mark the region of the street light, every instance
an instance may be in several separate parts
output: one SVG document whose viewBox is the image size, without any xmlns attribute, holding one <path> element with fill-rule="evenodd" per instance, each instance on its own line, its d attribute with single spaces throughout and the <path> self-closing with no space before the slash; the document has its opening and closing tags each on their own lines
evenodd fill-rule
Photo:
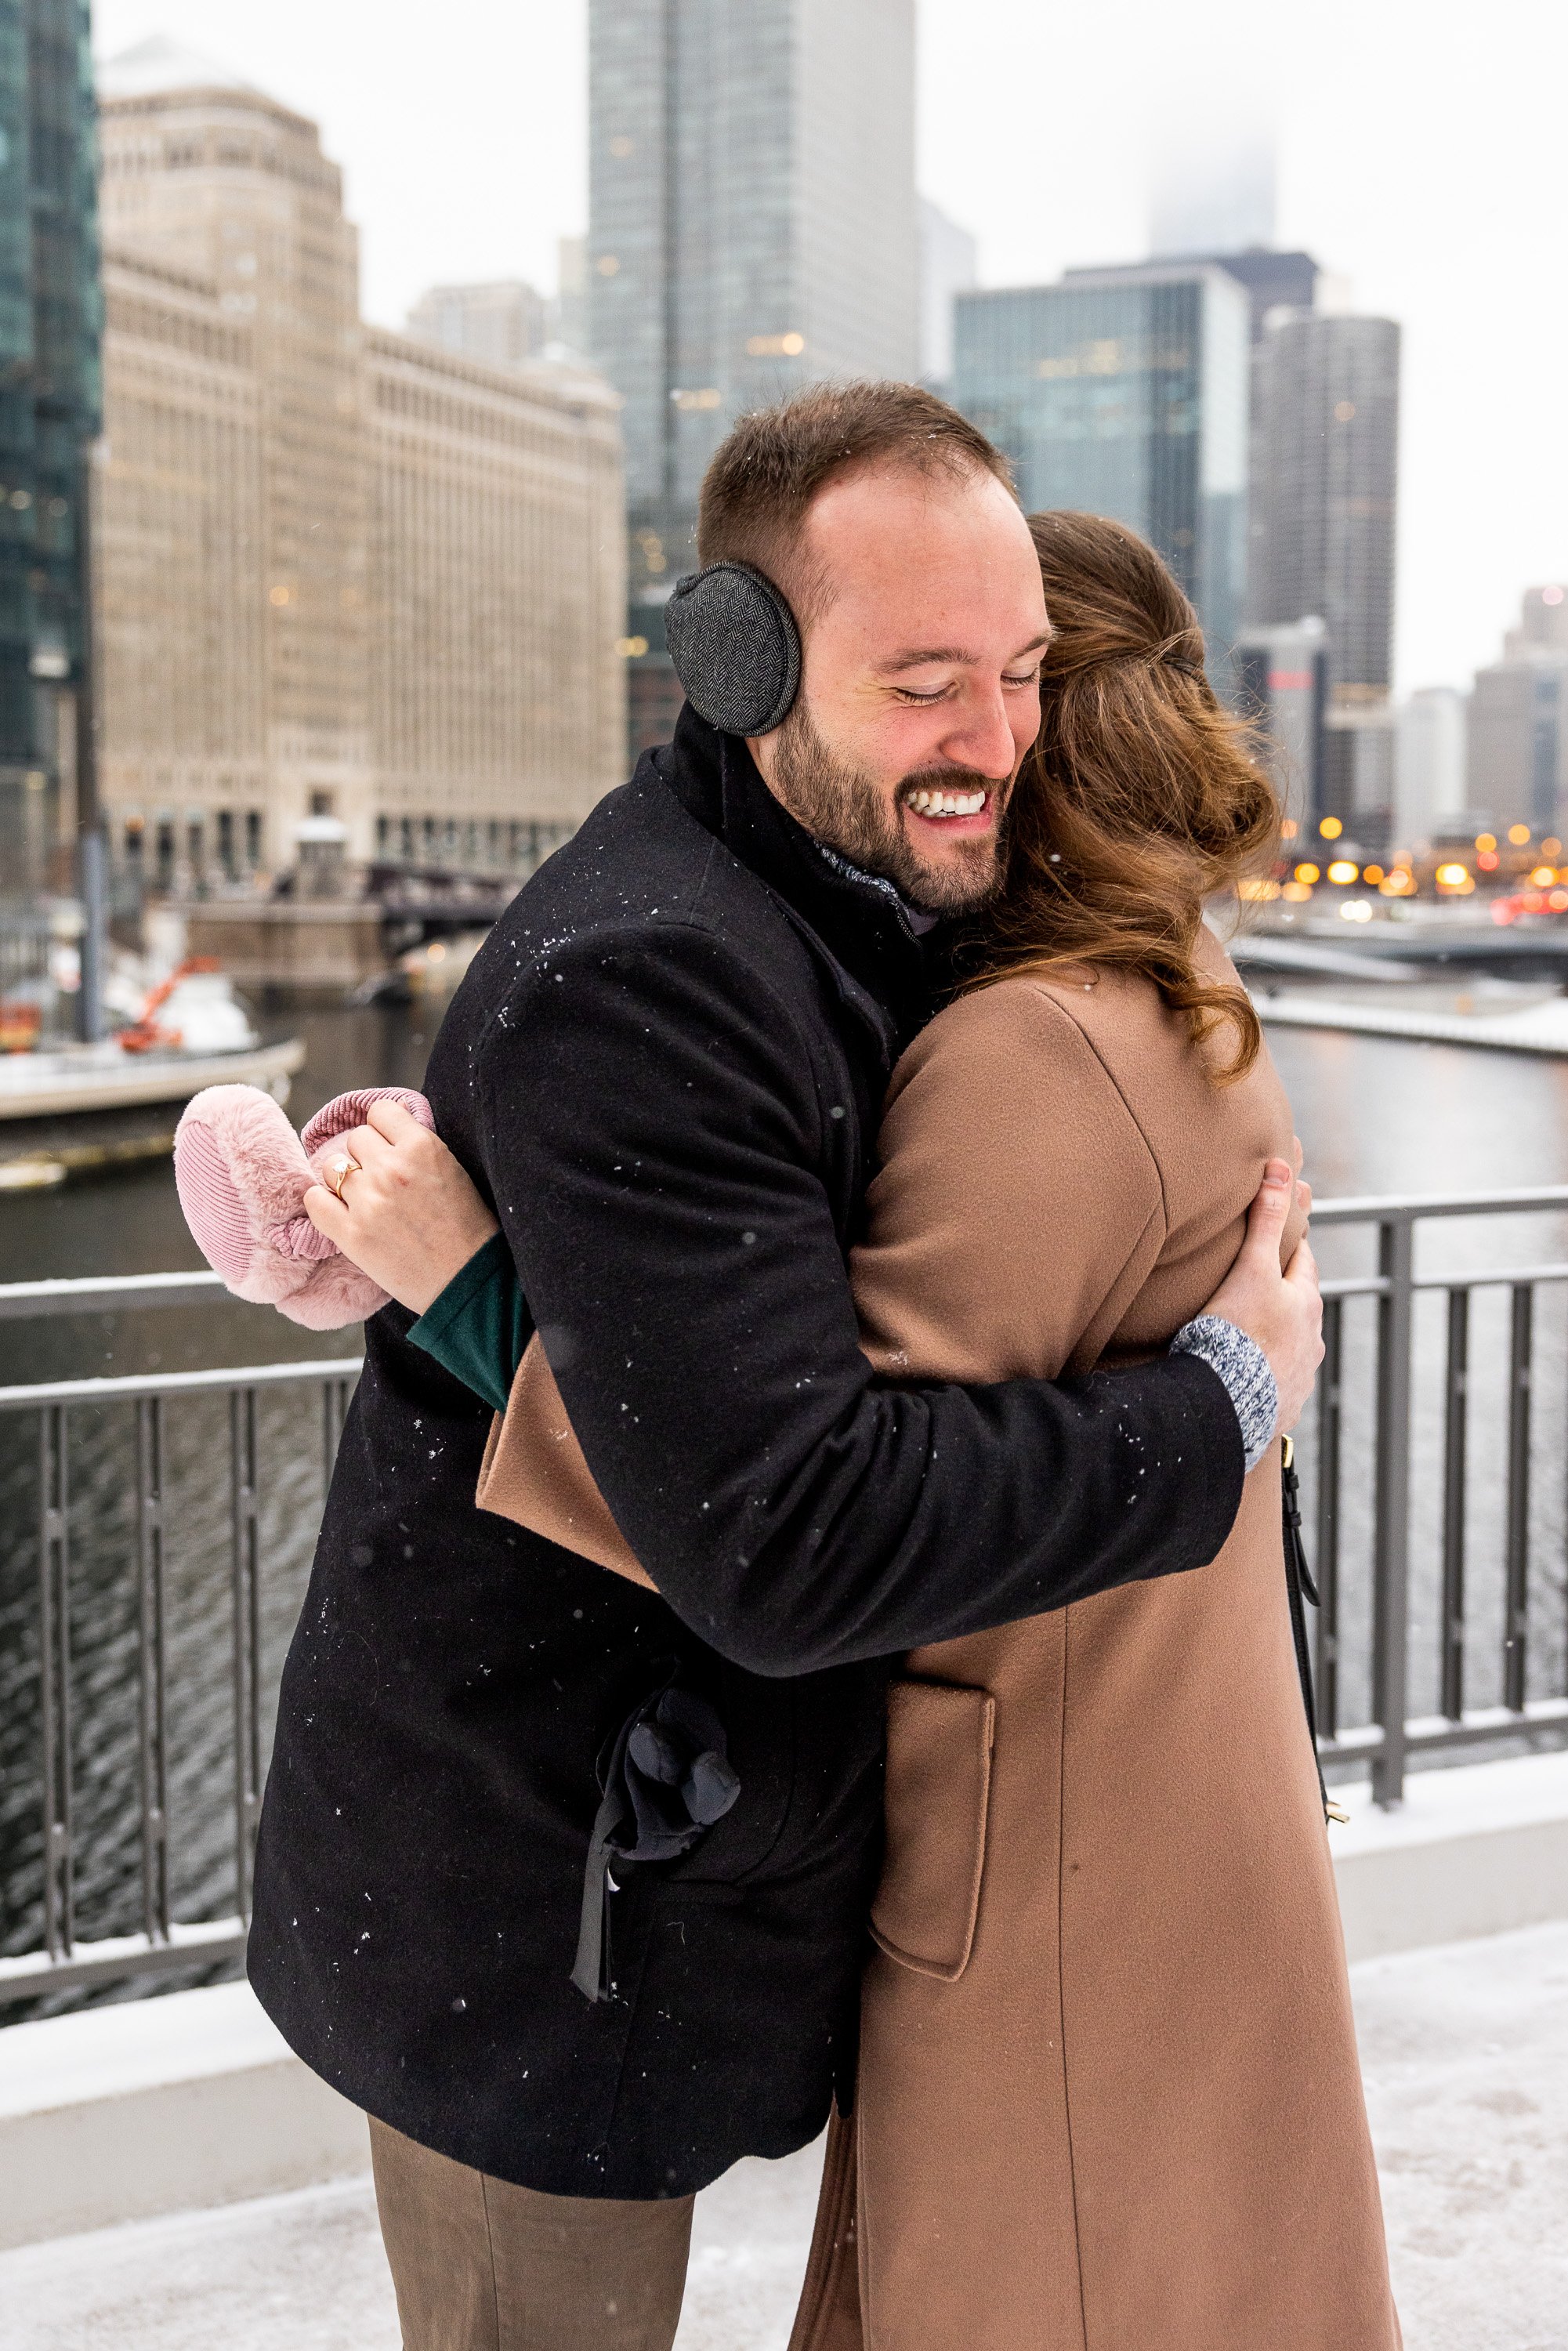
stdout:
<svg viewBox="0 0 1568 2351">
<path fill-rule="evenodd" d="M 78 458 L 77 531 L 80 588 L 79 656 L 76 684 L 77 858 L 78 892 L 83 912 L 77 1018 L 78 1036 L 87 1044 L 100 1042 L 106 1032 L 103 995 L 108 947 L 108 864 L 106 835 L 99 787 L 98 731 L 95 686 L 94 578 L 92 553 L 92 488 L 97 440 L 95 436 L 81 443 Z"/>
</svg>

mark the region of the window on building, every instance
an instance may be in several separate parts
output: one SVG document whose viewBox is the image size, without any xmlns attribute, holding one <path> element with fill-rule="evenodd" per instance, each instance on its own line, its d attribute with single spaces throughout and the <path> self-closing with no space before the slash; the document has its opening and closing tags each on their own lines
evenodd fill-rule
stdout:
<svg viewBox="0 0 1568 2351">
<path fill-rule="evenodd" d="M 229 810 L 222 810 L 216 815 L 216 852 L 218 866 L 225 879 L 232 881 L 236 878 L 236 867 L 234 812 Z"/>
<path fill-rule="evenodd" d="M 261 864 L 263 834 L 261 811 L 253 810 L 246 812 L 245 822 L 246 846 L 246 864 L 248 871 L 254 871 Z"/>
</svg>

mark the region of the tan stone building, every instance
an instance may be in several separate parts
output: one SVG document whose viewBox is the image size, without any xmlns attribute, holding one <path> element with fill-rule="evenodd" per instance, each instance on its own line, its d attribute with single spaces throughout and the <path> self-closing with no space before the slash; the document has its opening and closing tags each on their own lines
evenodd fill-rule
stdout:
<svg viewBox="0 0 1568 2351">
<path fill-rule="evenodd" d="M 99 92 L 106 302 L 105 422 L 98 533 L 103 788 L 117 845 L 156 885 L 286 868 L 304 819 L 335 817 L 348 828 L 349 853 L 528 870 L 624 772 L 623 539 L 621 441 L 615 395 L 588 371 L 541 360 L 501 370 L 361 323 L 356 231 L 343 215 L 341 180 L 310 122 L 205 62 L 156 41 L 106 68 Z"/>
</svg>

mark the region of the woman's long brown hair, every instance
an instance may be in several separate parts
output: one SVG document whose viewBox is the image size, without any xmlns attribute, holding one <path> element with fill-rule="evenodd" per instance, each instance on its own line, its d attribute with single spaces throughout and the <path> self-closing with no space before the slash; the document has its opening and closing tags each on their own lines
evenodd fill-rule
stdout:
<svg viewBox="0 0 1568 2351">
<path fill-rule="evenodd" d="M 1016 784 L 1008 820 L 1007 880 L 988 911 L 969 985 L 1069 961 L 1144 974 L 1185 1019 L 1198 1049 L 1222 1026 L 1235 1031 L 1229 1057 L 1209 1059 L 1210 1074 L 1223 1083 L 1246 1074 L 1261 1046 L 1258 1016 L 1241 987 L 1206 980 L 1194 959 L 1205 901 L 1268 863 L 1276 852 L 1281 810 L 1245 726 L 1221 709 L 1204 673 L 1204 641 L 1193 607 L 1154 549 L 1124 526 L 1087 514 L 1053 510 L 1030 517 L 1052 633 L 1041 673 L 1041 731 Z"/>
</svg>

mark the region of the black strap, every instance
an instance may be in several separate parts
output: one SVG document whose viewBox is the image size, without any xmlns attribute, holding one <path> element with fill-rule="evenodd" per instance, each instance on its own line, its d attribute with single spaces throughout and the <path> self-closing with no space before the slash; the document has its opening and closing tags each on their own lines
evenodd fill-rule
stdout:
<svg viewBox="0 0 1568 2351">
<path fill-rule="evenodd" d="M 591 2002 L 609 2000 L 612 1987 L 610 1911 L 612 1842 L 623 1819 L 624 1801 L 619 1783 L 612 1783 L 605 1792 L 595 1818 L 585 1870 L 579 1938 L 570 1981 Z"/>
<path fill-rule="evenodd" d="M 1301 1688 L 1325 1821 L 1345 1821 L 1347 1814 L 1328 1798 L 1318 1751 L 1316 1707 L 1304 1602 L 1320 1606 L 1319 1593 L 1307 1562 L 1302 1540 L 1299 1482 L 1294 1464 L 1292 1441 L 1288 1436 L 1283 1441 L 1281 1467 L 1282 1533 L 1285 1571 L 1292 1635 Z"/>
<path fill-rule="evenodd" d="M 611 1865 L 615 1859 L 634 1863 L 669 1860 L 690 1849 L 736 1802 L 741 1785 L 728 1760 L 725 1729 L 709 1701 L 678 1685 L 674 1670 L 629 1715 L 602 1750 L 597 1772 L 602 1792 L 586 1859 L 578 1947 L 570 1980 L 587 2000 L 608 2001 L 613 1990 L 610 1928 Z"/>
</svg>

